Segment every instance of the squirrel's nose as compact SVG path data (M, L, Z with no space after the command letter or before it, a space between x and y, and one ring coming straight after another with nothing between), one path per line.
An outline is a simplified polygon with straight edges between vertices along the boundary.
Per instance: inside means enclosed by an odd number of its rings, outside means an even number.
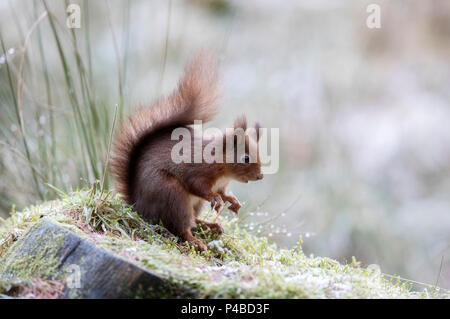
M263 179L264 175L262 173L260 174L257 175L257 180Z

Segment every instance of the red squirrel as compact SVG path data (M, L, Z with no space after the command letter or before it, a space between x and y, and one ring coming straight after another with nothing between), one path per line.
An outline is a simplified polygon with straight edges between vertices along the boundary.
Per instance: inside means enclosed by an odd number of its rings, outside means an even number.
M157 223L161 221L168 230L182 239L197 246L200 251L207 251L206 245L200 240L194 237L191 231L197 224L223 232L221 224L200 220L198 217L207 202L219 212L226 202L230 203L229 209L237 214L241 206L237 198L226 193L230 181L248 182L262 179L261 164L258 152L259 124L255 124L256 136L245 136L245 153L238 162L237 147L234 148L234 161L228 164L225 159L225 144L229 131L212 139L201 135L203 149L211 141L223 144L224 160L207 163L204 159L199 163L174 163L171 157L172 147L179 141L171 140L171 134L174 129L184 127L193 132L192 125L196 119L204 123L212 120L217 113L218 83L217 62L213 55L202 52L188 63L176 89L168 97L162 97L149 108L142 107L138 109L127 120L122 122L120 130L114 140L110 166L116 182L115 187L127 203L134 206L137 212L147 221ZM235 121L233 130L240 128L247 130L247 120L242 116ZM254 154L250 161L249 154Z

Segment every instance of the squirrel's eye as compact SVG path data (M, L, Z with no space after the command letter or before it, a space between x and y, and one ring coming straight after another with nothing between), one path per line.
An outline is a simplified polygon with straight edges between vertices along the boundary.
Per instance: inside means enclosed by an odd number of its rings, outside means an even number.
M244 163L248 163L247 164L251 161L250 160L248 155L244 155L242 158L242 162Z

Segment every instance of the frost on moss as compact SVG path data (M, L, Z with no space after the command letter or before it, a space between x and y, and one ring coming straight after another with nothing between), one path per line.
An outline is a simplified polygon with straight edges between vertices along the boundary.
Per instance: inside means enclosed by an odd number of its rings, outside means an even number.
M342 264L329 258L304 256L301 246L301 239L294 249L281 249L264 237L259 237L238 227L237 218L218 217L226 231L223 235L199 228L195 230L195 235L208 245L209 253L200 253L194 248L180 241L160 225L150 225L143 220L116 195L92 190L74 192L69 195L61 194L62 199L31 207L21 212L12 212L11 217L0 222L0 273L2 268L2 260L7 260L8 249L31 227L43 217L66 227L94 243L98 246L124 259L132 262L166 278L170 282L183 285L205 298L419 298L450 297L447 291L433 289L412 292L410 283L398 280L389 280L377 269L361 267L355 259L349 264ZM213 212L207 212L203 217L207 219L215 219ZM17 268L17 275L27 276ZM152 296L163 298L156 291ZM52 271L50 258L50 264L46 271Z

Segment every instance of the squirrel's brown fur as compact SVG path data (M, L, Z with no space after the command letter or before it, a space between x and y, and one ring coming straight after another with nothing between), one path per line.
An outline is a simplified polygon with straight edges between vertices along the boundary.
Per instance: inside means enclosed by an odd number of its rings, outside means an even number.
M197 218L207 200L217 209L221 209L225 201L231 202L230 210L237 212L241 206L238 200L233 196L226 194L226 187L231 179L245 182L262 178L259 155L254 163L205 163L174 163L171 158L171 149L178 142L171 140L171 134L174 128L185 127L192 131L189 126L196 120L207 122L213 119L217 111L215 104L218 97L217 68L215 59L209 54L201 53L188 64L176 90L166 98L162 98L149 108L140 108L131 115L127 121L121 124L120 133L116 136L110 164L115 180L117 192L121 193L127 203L134 204L137 211L144 219L156 223L160 221L173 233L190 242L195 244L202 250L206 250L206 246L192 235L191 230L196 222L208 227L223 231L219 224L202 221ZM253 149L257 149L257 140L245 137L245 150L247 155ZM247 129L245 117L236 119L234 128ZM211 139L201 137L203 148ZM220 142L226 138L225 133Z

